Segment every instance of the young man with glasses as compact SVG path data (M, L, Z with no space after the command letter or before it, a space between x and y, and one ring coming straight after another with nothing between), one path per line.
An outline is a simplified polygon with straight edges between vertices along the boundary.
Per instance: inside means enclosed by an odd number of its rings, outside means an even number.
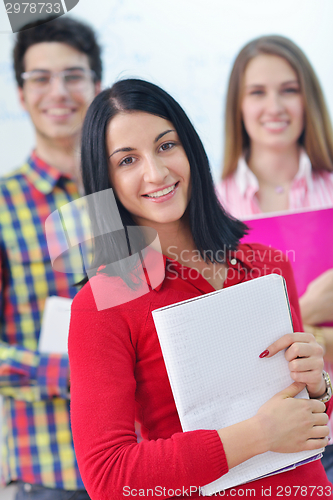
M0 182L0 392L4 397L2 476L6 483L17 482L16 500L30 499L49 500L89 500L81 479L75 457L69 418L69 369L67 355L38 353L38 342L44 305L47 297L53 295L73 297L78 289L74 286L83 276L65 274L52 270L45 237L44 224L49 214L79 196L79 154L81 129L88 106L100 90L102 69L100 51L92 28L65 15L39 26L33 25L18 34L14 50L14 65L20 101L25 110L29 113L35 132L35 149L24 165L4 178Z

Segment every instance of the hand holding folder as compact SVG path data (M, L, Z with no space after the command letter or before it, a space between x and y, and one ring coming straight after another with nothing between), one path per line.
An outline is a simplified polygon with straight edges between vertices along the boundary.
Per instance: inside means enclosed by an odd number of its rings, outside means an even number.
M293 383L283 349L260 360L259 355L280 338L293 332L289 303L284 280L281 276L273 274L153 311L153 316L181 424L184 431L200 429L221 429L241 423L255 416L258 410L264 412L266 402L286 389ZM227 474L202 489L205 494L211 494L268 475L280 472L317 458L321 451L312 449L295 453L278 453L271 451L257 455L232 468ZM323 404L318 401L307 401L310 413L315 405L323 411ZM289 398L286 402L293 409L297 402ZM297 397L308 399L307 391L303 390ZM238 440L233 446L243 446Z

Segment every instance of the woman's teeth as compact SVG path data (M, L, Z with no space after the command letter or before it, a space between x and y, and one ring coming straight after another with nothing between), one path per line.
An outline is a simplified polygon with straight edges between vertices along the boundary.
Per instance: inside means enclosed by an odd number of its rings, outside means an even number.
M276 122L267 122L263 125L265 125L265 127L273 129L279 129L286 126L287 124L287 122L283 121L278 121L280 122L274 121Z
M175 189L176 184L174 184L174 185L159 191L145 195L145 196L150 197L156 198L159 197L163 196L169 193Z

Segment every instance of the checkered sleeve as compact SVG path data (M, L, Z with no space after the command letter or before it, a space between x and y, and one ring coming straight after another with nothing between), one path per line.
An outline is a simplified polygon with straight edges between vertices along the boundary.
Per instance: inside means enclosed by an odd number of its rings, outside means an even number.
M45 354L32 351L16 345L10 345L0 342L0 393L15 399L30 401L47 399L55 397L59 397L65 399L69 398L69 369L68 356L59 354Z
M41 397L43 399L51 398L57 396L65 399L69 398L69 363L67 355L55 354L39 354L39 364L37 370L37 384L40 389Z

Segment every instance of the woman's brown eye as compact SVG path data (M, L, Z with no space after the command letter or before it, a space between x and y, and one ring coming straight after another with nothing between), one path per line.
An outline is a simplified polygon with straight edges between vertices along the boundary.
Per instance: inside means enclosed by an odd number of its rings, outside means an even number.
M170 142L169 143L165 143L161 146L162 150L166 150L171 149L174 145L174 143Z
M120 162L120 165L129 165L133 163L133 157L128 157L124 159Z
M283 91L286 93L299 93L299 89L297 88L287 88Z

